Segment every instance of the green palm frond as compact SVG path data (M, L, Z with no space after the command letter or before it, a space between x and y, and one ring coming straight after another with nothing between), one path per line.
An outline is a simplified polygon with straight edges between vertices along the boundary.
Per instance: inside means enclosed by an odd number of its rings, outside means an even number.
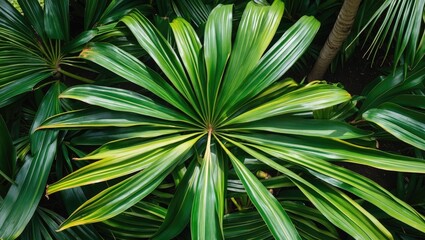
M396 138L413 146L420 149L425 150L425 134L424 130L425 108L425 98L423 93L425 89L424 83L425 79L425 62L421 61L413 70L408 70L403 66L399 67L392 73L386 76L380 77L372 83L364 93L365 98L360 109L358 119L363 119L375 124Z
M70 88L61 94L59 98L78 100L94 108L71 111L47 119L38 131L53 129L93 129L81 134L93 137L93 142L103 144L91 153L75 160L93 161L49 186L47 194L106 181L113 183L78 207L60 226L60 230L85 224L105 221L112 226L133 218L127 218L131 208L147 202L165 180L173 179L177 186L171 201L158 203L145 209L162 212L155 219L164 219L162 225L152 222L152 228L159 231L147 235L156 239L168 239L176 237L189 225L192 238L199 239L247 236L232 228L232 216L239 214L245 216L247 223L260 222L258 228L269 230L264 233L247 229L257 236L281 239L299 239L317 234L337 239L334 225L357 239L391 239L392 235L378 219L368 211L362 202L367 201L390 216L420 231L425 232L425 218L414 209L374 182L356 173L337 166L334 162L349 162L392 171L425 173L425 164L421 159L391 154L370 148L355 145L344 140L363 138L371 133L336 120L314 119L314 112L345 103L351 99L350 94L336 85L318 82L303 85L281 77L307 49L319 28L319 22L312 17L303 17L287 30L270 46L283 14L284 4L278 0L271 5L248 3L237 30L234 29L232 5L219 5L212 10L206 23L202 42L189 22L181 18L173 20L171 27L176 39L177 52L154 25L137 9L121 19L157 66L151 68L131 54L114 45L106 43L91 43L81 52L80 57L104 67L149 93L139 94L136 87L130 89L84 85ZM299 195L297 203L288 203L288 198L280 200L285 194L272 193L254 173L249 161L256 161L260 169L269 172L275 177L282 176L286 178L286 185ZM302 204L315 207L311 216L302 217ZM243 189L229 198L228 187L233 180L233 189ZM113 140L104 144L99 140L108 134ZM121 135L109 127L118 127L124 129ZM90 140L82 140L82 145L87 144ZM231 32L237 32L234 40ZM140 225L147 223L141 218ZM162 70L158 74L153 68Z
M50 89L43 99L41 107L36 115L31 129L30 140L32 155L26 157L25 161L16 176L16 183L11 185L5 197L0 209L0 237L6 239L14 239L20 235L29 221L32 217L43 194L52 163L55 157L57 146L57 137L58 131L54 130L50 130L43 132L35 132L35 130L46 118L59 113L61 109L58 96L63 88L59 83L55 83Z
M110 1L106 9L98 9L87 12L85 18L90 18L93 22L89 29L74 38L70 28L70 1L53 1L21 0L15 1L13 6L8 0L0 0L0 109L6 112L12 108L20 108L22 102L26 101L35 104L36 118L25 116L26 106L22 112L16 110L16 115L23 116L25 123L29 125L15 131L16 143L17 157L7 134L3 133L1 137L2 144L0 170L2 183L6 180L13 184L3 184L1 191L4 197L4 201L0 208L0 239L16 239L32 218L43 195L47 179L51 177L50 172L51 167L56 157L58 139L58 131L34 132L45 119L62 111L58 97L59 93L65 88L62 82L73 83L75 79L92 84L94 80L83 77L81 73L89 72L91 77L95 71L83 60L79 58L77 54L87 42L93 39L100 31L93 25L110 23L120 18L136 7L145 4L127 4L123 1ZM49 91L44 91L44 86L52 85ZM94 3L88 0L87 8ZM102 15L98 19L90 15ZM18 2L20 9L14 8ZM21 137L22 132L27 137ZM1 132L5 131L2 125Z
M380 48L386 47L384 61L392 48L394 48L394 69L398 66L400 61L404 62L411 68L413 68L422 61L425 54L424 42L425 38L424 22L423 18L425 9L425 0L408 0L404 1L392 0L384 0L371 17L366 19L361 19L364 23L364 27L360 30L359 34L367 30L366 38L371 39L371 43L367 47L366 55L374 60ZM377 3L371 3L364 4L365 11L369 11L374 8L369 5Z

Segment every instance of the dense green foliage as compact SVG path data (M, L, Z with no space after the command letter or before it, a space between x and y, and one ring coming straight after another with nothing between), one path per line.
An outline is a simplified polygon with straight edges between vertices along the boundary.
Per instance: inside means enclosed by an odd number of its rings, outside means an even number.
M422 239L425 235L424 159L425 143L425 66L420 36L425 34L416 6L423 8L425 1L406 1L405 11L416 11L410 28L408 19L392 29L392 20L384 21L393 35L410 33L406 43L396 37L388 41L396 43L394 64L384 77L380 77L365 87L361 96L353 96L339 84L316 81L307 84L289 77L287 72L304 72L338 10L342 1L192 1L184 0L166 1L86 0L56 1L18 0L21 10L6 0L0 0L0 239L312 239L341 239L348 235L356 239ZM393 172L398 176L397 186L389 190L348 167L352 165ZM363 4L356 30L373 29L375 22L363 22L363 14L385 17L384 10L391 7L392 1L378 1L373 5ZM396 152L377 149L378 142L404 146Z

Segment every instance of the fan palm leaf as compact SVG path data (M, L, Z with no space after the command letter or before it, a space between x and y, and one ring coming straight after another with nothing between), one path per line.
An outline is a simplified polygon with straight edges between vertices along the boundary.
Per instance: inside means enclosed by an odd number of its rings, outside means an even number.
M118 88L100 88L89 85L71 88L61 94L60 98L78 100L94 106L94 110L71 111L48 119L40 129L68 129L99 128L111 126L130 127L138 126L137 131L127 137L108 142L81 159L95 161L53 184L47 190L48 194L91 183L117 179L113 184L80 206L61 226L61 230L80 225L113 219L148 196L169 175L180 181L162 225L153 237L157 239L170 239L179 234L190 221L191 237L198 239L216 238L221 239L227 236L224 215L228 211L226 191L230 172L238 177L250 202L252 211L258 212L273 237L279 239L299 239L319 230L311 221L289 213L293 208L285 207L248 168L247 158L255 159L265 167L285 176L304 196L301 201L312 203L318 211L333 224L356 238L367 239L392 239L391 234L372 214L345 192L349 192L377 206L391 216L421 231L425 231L425 218L412 208L372 181L353 172L336 167L334 162L351 162L392 171L425 172L425 163L419 159L390 154L378 150L354 145L343 140L369 136L369 132L356 129L340 121L335 128L331 128L332 121L313 119L314 111L347 102L352 96L337 86L321 82L315 82L305 85L281 78L309 46L319 28L319 22L312 17L303 17L285 32L275 44L269 46L282 17L284 5L280 0L276 0L269 7L251 2L246 7L234 41L232 41L232 5L220 5L213 9L206 23L203 44L187 20L179 18L171 23L177 44L177 53L150 21L136 9L121 20L131 31L162 72L157 73L132 55L109 43L91 43L79 56L112 71L116 74L149 91L150 99L131 90ZM163 136L149 135L153 128L164 132ZM182 168L186 170L180 178L171 173ZM335 236L331 226L321 234ZM91 113L87 119L82 119L85 113Z
M60 102L58 98L59 92L63 90L64 86L60 81L64 81L69 78L91 83L95 81L81 76L82 71L94 71L80 58L76 54L87 42L96 36L98 29L94 29L96 24L107 24L114 20L119 19L133 8L136 4L127 4L123 1L110 1L106 9L98 9L87 12L85 17L91 19L92 24L87 25L89 29L71 40L70 21L70 1L43 1L42 7L38 0L18 1L20 8L20 12L6 0L0 0L0 107L7 112L7 107L21 99L26 99L33 102L33 95L41 94L40 99L41 103L34 121L29 123L31 129L19 144L19 159L24 160L17 163L13 148L9 143L8 134L2 133L1 141L5 141L4 146L9 149L3 153L0 166L1 180L8 179L11 185L6 184L2 190L5 194L4 201L0 208L0 239L15 239L24 229L36 210L44 191L47 179L50 175L50 169L56 157L58 131L33 132L47 117L58 114L61 110ZM53 85L43 98L44 93L42 88L47 85ZM86 8L93 7L93 1L87 1ZM90 15L101 14L102 18L97 18ZM30 92L37 92L34 94L26 94ZM69 68L75 72L68 72ZM138 2L137 6L143 5Z

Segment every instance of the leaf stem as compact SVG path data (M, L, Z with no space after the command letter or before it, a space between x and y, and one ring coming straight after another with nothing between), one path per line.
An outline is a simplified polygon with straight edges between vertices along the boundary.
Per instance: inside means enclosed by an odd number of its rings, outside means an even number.
M59 69L57 71L64 75L75 79L85 83L94 83L94 81L90 79L85 78L74 74L66 71L61 68L57 68Z
M238 211L242 211L243 209L242 208L235 199L235 198L232 197L231 200L238 210Z
M6 179L6 180L12 184L16 185L16 182L12 179L10 178L4 173L0 170L0 175Z

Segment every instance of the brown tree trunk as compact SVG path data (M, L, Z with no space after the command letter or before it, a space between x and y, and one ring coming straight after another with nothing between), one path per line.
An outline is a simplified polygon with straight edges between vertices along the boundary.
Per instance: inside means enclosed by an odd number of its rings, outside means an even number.
M350 32L356 16L361 0L345 0L340 11L337 19L332 30L315 63L313 68L307 77L308 81L314 81L312 80L322 79L328 68L330 64L335 57L341 47L343 43L346 39Z

